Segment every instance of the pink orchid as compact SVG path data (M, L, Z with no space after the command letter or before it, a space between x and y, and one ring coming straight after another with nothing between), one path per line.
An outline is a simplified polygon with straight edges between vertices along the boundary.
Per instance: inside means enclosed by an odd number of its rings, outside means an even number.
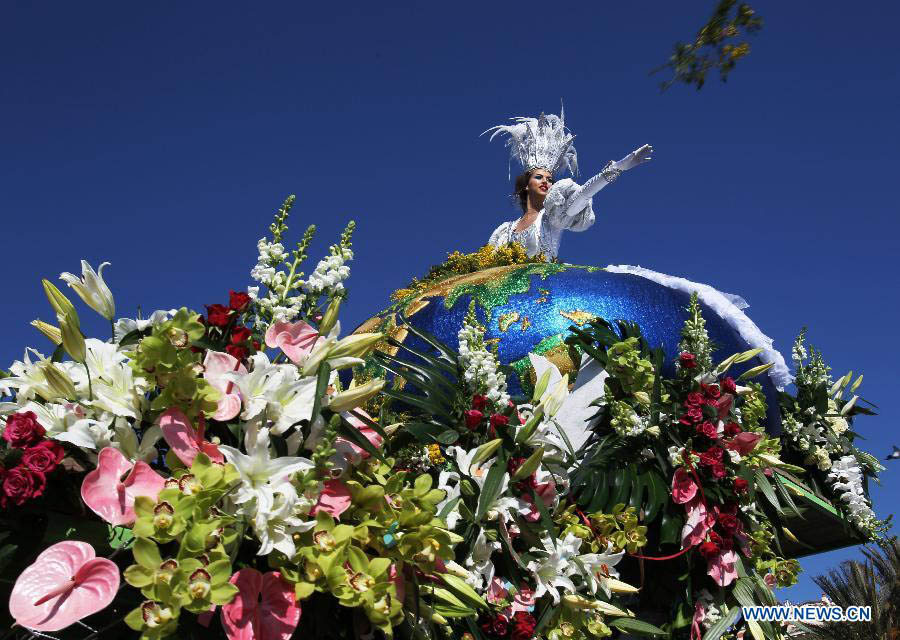
M682 531L682 544L683 548L700 544L705 540L706 535L716 522L714 514L708 512L706 507L702 500L702 496L697 495L693 500L685 504L686 511L688 516Z
M134 504L136 496L146 496L155 499L164 487L165 479L154 471L145 461L138 461L133 463L117 449L110 447L102 449L98 456L97 468L86 475L81 486L81 497L85 504L106 521L115 526L132 524L136 518Z
M720 586L725 587L732 583L737 577L736 564L737 556L734 550L729 550L721 552L708 561L708 575Z
M212 418L219 421L227 421L238 415L242 407L242 398L234 382L226 379L223 374L236 372L238 373L247 374L247 370L238 359L227 353L208 351L204 361L204 378L223 395L218 402L217 412Z
M329 480L324 483L324 487L318 498L317 503L309 513L313 516L322 511L335 518L339 518L342 513L348 509L351 503L351 496L348 488L344 483L339 480Z
M221 606L221 621L229 640L288 640L294 632L301 616L301 609L295 598L294 589L282 580L278 572L270 572L263 574L253 568L243 568L231 577L230 582L240 590L231 603Z
M491 581L486 596L488 603L492 604L496 604L506 599L509 594L509 592L504 585L504 581L495 576Z
M534 591L524 583L520 585L519 591L514 596L511 608L511 613L514 614L520 612L530 612L535 610L535 602Z
M702 634L703 636L701 625L706 617L706 613L704 605L702 601L698 600L695 603L695 610L691 625L690 640L702 640Z
M749 432L743 432L733 437L730 441L725 443L726 447L737 452L743 456L747 455L753 451L758 443L762 438L761 434Z
M22 572L16 581L10 597L9 610L16 623L31 630L46 632L58 631L107 607L112 601L118 589L120 581L119 571L114 562L105 558L97 558L93 547L87 543L75 541L64 541L53 545L44 550L33 563Z
M225 458L216 445L204 440L204 422L202 414L199 418L199 428L195 431L186 415L179 408L170 408L160 416L159 423L165 439L176 456L188 467L192 464L198 453L203 452L213 461L223 463Z
M266 345L271 348L279 347L294 364L302 364L315 346L320 336L317 330L303 321L299 321L295 323L277 322L270 326L266 332L265 337Z
M672 500L677 504L684 504L694 499L697 494L699 488L690 473L679 467L675 472L673 479L672 492Z
M354 465L370 457L368 452L354 442L341 437L337 437L334 445L336 450L349 462ZM351 412L342 412L342 417L353 426L357 428L362 435L376 448L380 448L383 444L383 438L365 422L356 416ZM355 410L370 420L372 419L366 412L360 409Z

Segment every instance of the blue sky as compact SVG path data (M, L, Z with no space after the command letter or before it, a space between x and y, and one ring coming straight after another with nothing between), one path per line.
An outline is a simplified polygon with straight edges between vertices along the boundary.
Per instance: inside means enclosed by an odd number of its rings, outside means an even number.
M747 298L752 319L786 351L802 325L839 375L849 369L866 374L862 393L882 408L881 415L858 423L870 450L882 457L891 448L900 412L896 405L898 300L896 292L898 218L896 164L899 60L895 29L900 10L890 4L754 1L767 25L726 85L713 78L702 92L678 86L663 94L647 71L664 61L674 41L692 36L714 4L711 0L680 9L671 3L594 3L557 10L543 3L314 3L272 2L253 6L230 3L5 3L0 14L2 156L0 160L0 215L3 221L3 363L21 357L24 345L47 346L27 322L50 315L38 281L79 267L79 259L112 262L107 272L121 316L162 307L226 302L228 290L246 287L258 240L285 194L297 193L292 230L298 238L309 222L320 227L314 260L336 239L347 219L357 220L355 271L343 324L353 326L386 305L388 293L456 249L470 251L483 244L498 222L517 216L508 201L506 149L477 134L511 116L555 112L563 97L583 171L589 175L647 141L658 150L651 164L634 170L594 199L598 222L589 232L565 236L560 257L575 264L636 264L706 283ZM851 549L806 559L800 585L782 594L796 601L820 595L809 577L859 552ZM874 494L877 512L884 517L900 506L898 472L892 465ZM101 321L86 326L105 336Z

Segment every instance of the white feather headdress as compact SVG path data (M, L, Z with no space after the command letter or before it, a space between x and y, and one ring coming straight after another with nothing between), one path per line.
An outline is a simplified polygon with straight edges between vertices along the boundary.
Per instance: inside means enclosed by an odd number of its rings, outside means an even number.
M525 171L537 168L548 169L554 174L567 168L572 175L577 175L577 153L572 144L575 137L565 126L562 106L560 116L541 114L538 118L522 117L511 118L515 124L509 125L498 125L490 128L481 135L492 132L490 140L500 134L508 134L506 144L510 149L510 156L521 164Z

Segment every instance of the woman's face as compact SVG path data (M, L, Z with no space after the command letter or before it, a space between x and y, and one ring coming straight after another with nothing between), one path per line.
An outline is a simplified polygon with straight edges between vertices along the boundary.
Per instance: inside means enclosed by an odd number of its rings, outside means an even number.
M549 170L539 168L533 171L528 183L527 189L531 194L543 199L546 195L553 183L553 177Z

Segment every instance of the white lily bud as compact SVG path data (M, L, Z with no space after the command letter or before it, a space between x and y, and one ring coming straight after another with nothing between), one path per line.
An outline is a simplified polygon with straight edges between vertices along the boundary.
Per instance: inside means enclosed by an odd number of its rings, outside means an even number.
M63 347L76 362L84 362L86 357L86 351L85 340L76 321L74 321L69 317L58 316Z
M58 316L65 316L74 319L75 325L80 326L80 322L74 307L65 295L60 292L58 288L46 279L42 279L42 285L49 302Z
M51 361L47 360L42 363L41 368L43 374L52 393L56 394L57 397L61 397L72 400L76 400L76 390L70 377L63 371L56 367Z
M37 319L29 323L36 328L52 342L57 345L62 344L62 336L59 328Z
M381 391L385 383L384 379L375 379L364 384L339 393L332 397L327 407L334 412L346 411L362 405Z
M362 333L358 334L353 334L342 339L335 344L328 356L328 359L349 357L354 358L360 358L367 354L375 344L383 339L384 335L380 333Z

